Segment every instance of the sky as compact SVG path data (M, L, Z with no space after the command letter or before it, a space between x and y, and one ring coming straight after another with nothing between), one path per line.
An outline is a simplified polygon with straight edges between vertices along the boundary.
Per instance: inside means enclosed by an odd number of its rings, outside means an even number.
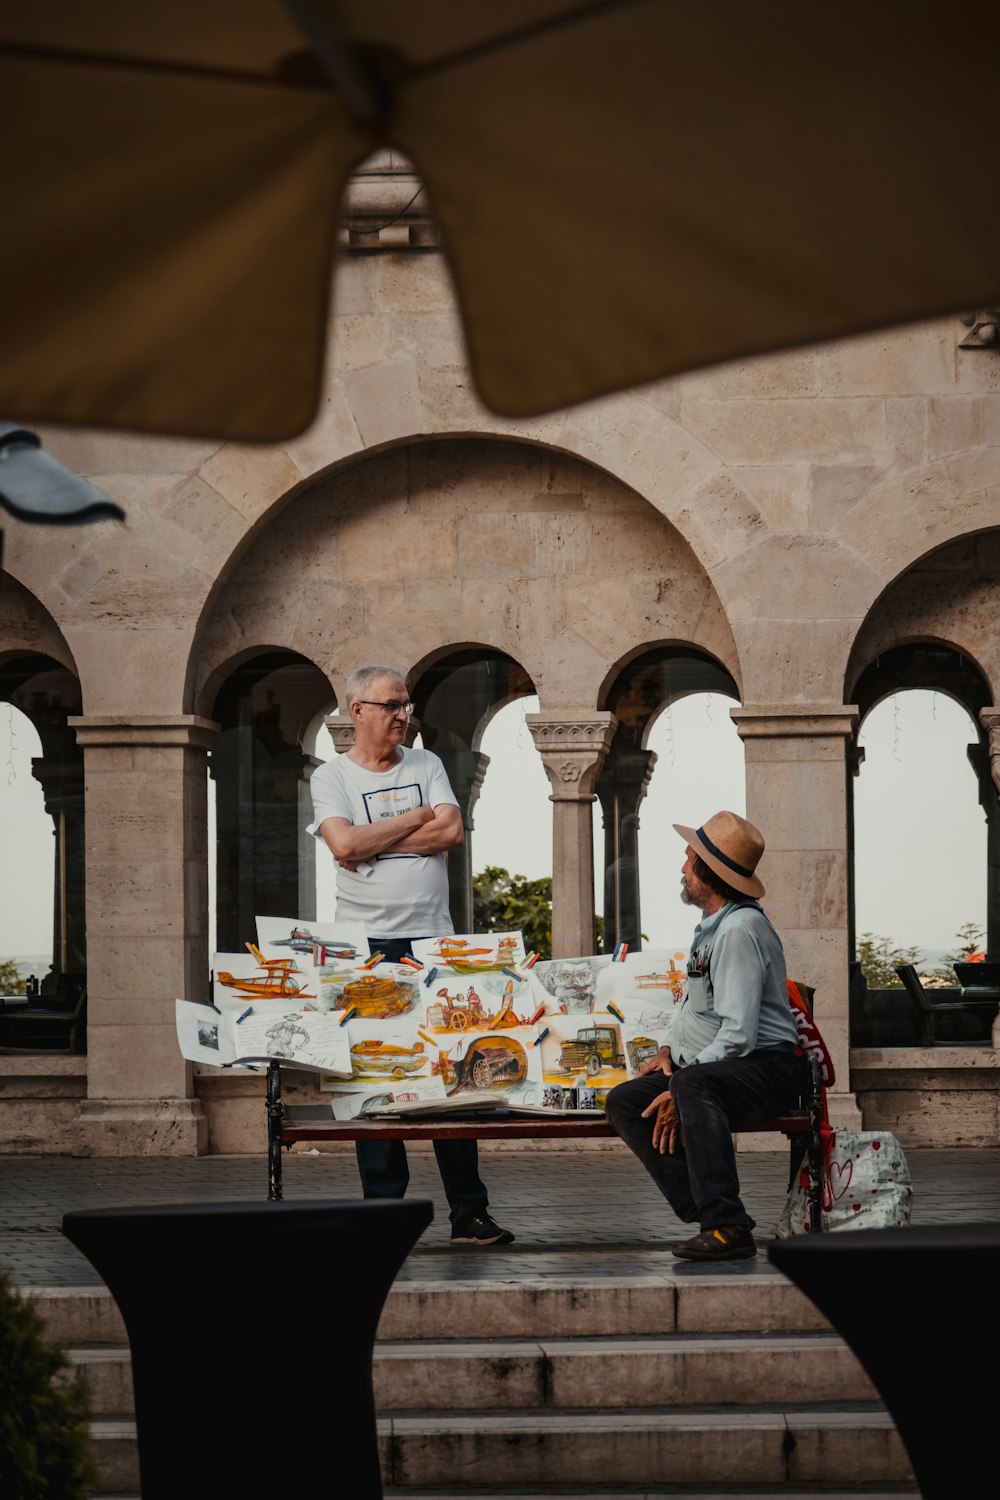
M856 827L857 931L888 936L896 946L917 946L927 955L939 955L953 946L957 931L964 922L985 923L985 823L965 749L975 730L965 711L944 695L908 691L883 702L868 716L860 739L867 756L855 785ZM685 699L660 715L652 728L649 746L659 757L640 811L640 879L643 907L642 926L651 946L686 948L698 913L680 903L678 891L683 848L671 825L680 822L697 826L721 806L744 814L743 750L729 713L733 701L704 693ZM50 950L53 837L29 763L41 747L32 725L16 709L0 704L0 830L6 858L0 862L0 957L35 958ZM489 724L481 747L492 759L476 811L472 838L474 869L497 864L531 879L551 873L551 808L548 783L523 718L537 703L528 698L509 705ZM332 916L334 903L332 859L317 845L319 914ZM603 844L599 807L595 802L595 846L599 910Z

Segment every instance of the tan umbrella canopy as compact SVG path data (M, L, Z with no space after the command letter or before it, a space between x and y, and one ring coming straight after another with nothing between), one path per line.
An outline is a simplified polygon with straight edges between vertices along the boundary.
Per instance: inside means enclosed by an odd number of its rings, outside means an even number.
M996 305L1000 292L1000 202L994 189L997 106L983 71L998 54L1000 8L893 0L834 7L789 0L612 0L592 4L537 0L338 0L176 0L7 3L0 10L0 107L5 117L4 222L0 240L0 412L23 421L59 421L246 440L285 439L307 426L318 404L341 194L353 169L378 146L395 146L417 164L454 274L474 379L483 402L503 415L528 416L706 363L947 311Z

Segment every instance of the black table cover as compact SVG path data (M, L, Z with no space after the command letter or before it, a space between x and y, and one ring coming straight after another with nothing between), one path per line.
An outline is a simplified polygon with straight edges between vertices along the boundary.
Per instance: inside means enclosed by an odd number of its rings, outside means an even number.
M387 1293L403 1261L434 1215L430 1201L233 1202L77 1211L63 1215L63 1233L89 1258L119 1305L130 1340L143 1500L183 1500L186 1495L261 1497L296 1495L382 1500L370 1365L376 1328Z
M811 1299L855 1353L878 1390L907 1449L921 1493L928 1500L973 1492L971 1485L981 1477L988 1490L995 1485L997 1392L996 1366L1000 1318L997 1282L1000 1271L1000 1223L977 1223L803 1235L772 1243L768 1258Z

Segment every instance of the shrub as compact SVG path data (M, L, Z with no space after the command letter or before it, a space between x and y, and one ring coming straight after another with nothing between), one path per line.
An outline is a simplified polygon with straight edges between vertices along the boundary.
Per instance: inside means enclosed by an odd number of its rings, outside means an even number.
M87 1400L79 1383L68 1379L63 1352L45 1344L43 1324L33 1307L14 1291L7 1276L0 1272L0 1494L7 1500L82 1500L93 1491L96 1475L91 1446Z

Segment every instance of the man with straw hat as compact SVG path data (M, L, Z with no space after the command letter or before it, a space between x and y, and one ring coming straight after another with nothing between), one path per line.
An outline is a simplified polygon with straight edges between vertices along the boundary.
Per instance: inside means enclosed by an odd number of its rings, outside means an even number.
M697 829L673 825L688 845L682 872L682 899L703 911L691 944L685 993L674 1014L667 1045L645 1063L637 1076L608 1092L605 1109L609 1123L642 1162L680 1219L700 1225L700 1233L673 1246L679 1258L712 1261L754 1257L753 1221L741 1202L732 1132L782 1114L797 1106L805 1079L794 1020L789 1005L783 952L778 936L757 901L765 888L755 873L765 842L755 826L731 812L722 810Z

